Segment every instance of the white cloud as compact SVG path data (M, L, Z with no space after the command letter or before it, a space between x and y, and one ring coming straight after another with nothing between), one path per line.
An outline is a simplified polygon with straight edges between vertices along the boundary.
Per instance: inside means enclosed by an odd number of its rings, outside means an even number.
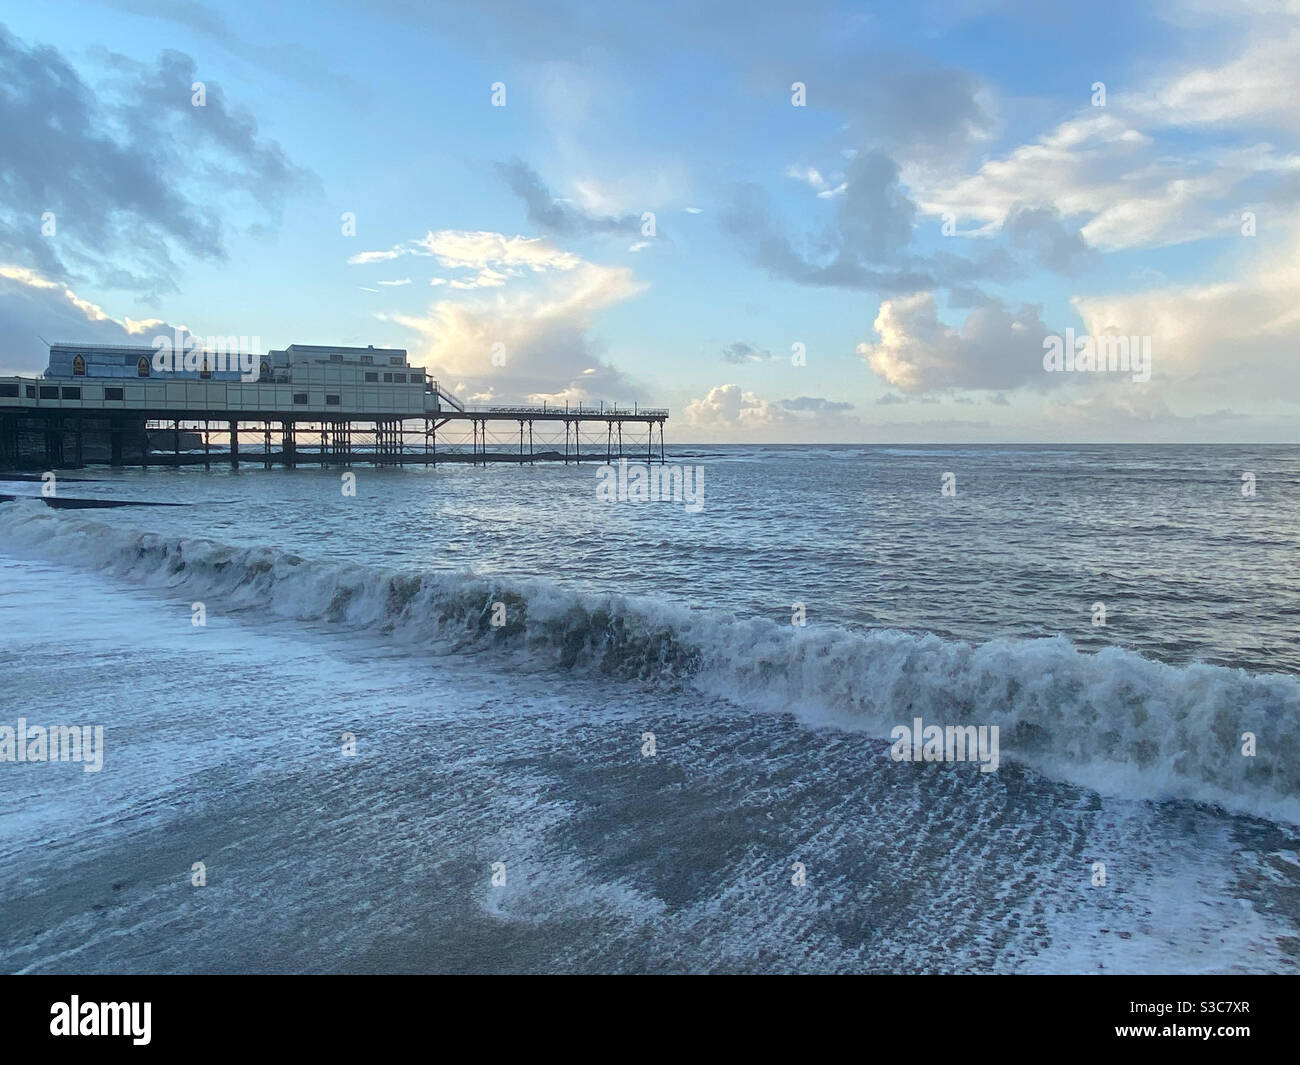
M347 261L349 265L362 265L396 259L402 252L397 248L384 251L368 251L359 253L350 257Z
M780 412L752 392L746 391L736 384L726 384L711 388L705 397L690 401L683 412L683 419L691 427L708 431L749 430L767 427L780 420Z
M851 414L853 403L820 397L800 396L770 402L734 383L712 387L705 396L689 401L680 416L685 425L707 437L723 438L758 433L765 439L790 441L825 437L859 438L863 430L861 422Z
M416 357L445 381L458 380L464 393L491 393L498 398L596 398L631 401L641 398L636 387L602 357L601 346L590 336L596 314L638 294L646 288L627 267L596 265L543 241L483 232L446 231L430 234L419 242L448 267L476 268L474 277L451 281L447 288L470 294L463 300L439 299L422 316L384 315L380 317L411 329L421 339L410 345ZM505 288L506 277L519 276L519 283Z
M1230 124L1267 124L1300 133L1300 108L1295 107L1300 91L1300 31L1293 28L1288 33L1254 39L1240 55L1220 65L1194 67L1138 93L1119 95L1117 103L1154 124L1183 127Z
M932 215L955 214L959 224L977 223L974 234L992 235L1019 205L1051 205L1068 218L1089 218L1082 231L1090 244L1109 249L1159 241L1170 242L1188 235L1182 222L1189 182L1186 167L1152 166L1152 140L1115 115L1099 111L1062 122L1035 142L1018 147L1005 157L986 161L976 173L925 187L923 176L916 175L919 208ZM1139 217L1142 233L1130 233L1122 223Z
M1300 401L1300 245L1295 224L1291 219L1291 240L1286 246L1267 253L1232 280L1196 284L1166 285L1141 291L1074 299L1073 303L1090 334L1108 332L1152 337L1152 376L1166 393L1186 400L1217 403L1229 400L1244 402Z
M445 285L460 290L503 287L511 280L549 271L573 271L584 262L577 256L557 248L544 238L529 238L486 231L442 230L427 232L424 236L386 251L364 252L348 260L350 264L363 265L392 260L402 256L434 257L444 269L474 271L473 275L453 278L432 278L429 285ZM378 281L383 287L411 284L411 278L392 281Z
M449 269L462 268L481 270L489 265L517 269L525 268L537 272L548 270L573 270L583 263L575 254L560 250L544 238L508 237L499 233L484 231L443 230L430 232L412 243L411 250L435 256L441 265Z
M959 330L940 322L932 293L922 293L882 302L873 326L880 340L858 344L857 351L873 372L902 392L914 394L951 388L1005 390L1028 384L1048 385L1042 365L1042 342L1047 331L1036 310L1026 307L1014 314L994 302L972 310Z
M824 178L820 171L813 167L801 167L793 165L786 169L786 176L806 184L816 192L819 198L829 199L842 193L847 189L847 183L842 180L833 185Z
M45 289L52 289L60 287L57 283L42 277L38 272L28 268L9 265L0 265L0 277L18 282L32 288Z

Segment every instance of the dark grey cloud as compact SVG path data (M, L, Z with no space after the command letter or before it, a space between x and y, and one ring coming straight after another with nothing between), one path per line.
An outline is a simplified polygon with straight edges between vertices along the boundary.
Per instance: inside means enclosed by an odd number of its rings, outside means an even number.
M848 402L834 401L819 397L800 396L795 398L780 400L777 405L786 411L822 413L834 413L852 410L854 405Z
M1098 261L1098 253L1089 245L1078 230L1067 225L1058 210L1051 206L1021 207L1010 212L1004 222L1002 228L1013 247L1027 251L1038 264L1059 273L1070 275L1077 273Z
M847 169L844 192L838 201L837 216L842 247L865 261L878 262L896 261L910 242L916 212L915 205L903 192L899 183L899 168L895 161L880 150L856 156Z
M267 70L285 78L319 89L329 89L354 98L364 98L368 92L348 76L330 67L323 56L292 41L279 41L268 44L252 42L236 34L216 11L192 0L99 0L103 5L116 11L171 23L185 28L218 44L228 52L263 70Z
M535 226L551 234L560 236L617 235L635 239L641 237L642 221L640 212L630 212L619 215L603 215L589 212L569 202L558 200L536 172L519 158L494 164L497 173L524 203L529 221ZM656 239L665 239L665 235L656 220Z
M899 189L897 166L887 157L875 153L855 160L846 177L847 188L837 202L835 222L821 233L804 238L798 246L768 214L766 197L756 185L743 185L734 189L731 202L721 215L721 226L734 236L750 260L772 274L803 284L889 292L911 291L933 287L935 279L923 265L913 265L902 253L909 239L915 207Z
M722 360L727 363L738 364L745 364L772 360L773 356L770 351L742 341L737 341L725 347L722 352Z
M940 284L953 290L950 298L973 300L972 306L988 301L986 296L982 301L977 298L978 282L1009 282L1025 275L1024 264L1005 248L986 241L974 242L975 252L970 258L943 251L936 252L926 260Z
M993 298L978 285L959 283L953 285L949 288L947 305L952 309L969 309L986 304Z
M878 150L856 157L845 173L845 190L835 200L835 216L822 232L806 236L798 244L769 216L765 194L753 184L734 188L729 206L721 215L721 226L734 236L749 259L773 275L808 285L837 287L890 294L914 292L944 286L959 286L968 299L978 290L973 283L983 280L1009 281L1023 271L1013 256L1000 246L988 245L969 258L943 251L924 257L908 252L917 210L900 186L898 166L892 158Z
M206 107L191 106L191 83L202 80L191 58L170 50L148 65L102 50L96 54L107 70L104 83L92 89L56 48L25 44L0 25L0 125L6 140L0 159L0 259L66 283L88 278L100 286L128 288L147 298L175 289L178 256L222 260L229 231L222 215L232 202L254 205L254 216L275 221L284 198L293 191L314 186L314 177L288 160L278 145L260 138L253 118L229 103L217 83L206 82ZM55 236L41 235L42 213L55 214Z

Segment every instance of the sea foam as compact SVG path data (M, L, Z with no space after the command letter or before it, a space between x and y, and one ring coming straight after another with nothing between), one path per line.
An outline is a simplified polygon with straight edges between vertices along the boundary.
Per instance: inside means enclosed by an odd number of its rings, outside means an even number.
M883 740L893 726L919 717L948 725L999 726L1003 757L1053 777L1134 799L1185 799L1217 803L1234 811L1300 824L1300 678L1207 665L1171 666L1119 648L1084 654L1065 638L1001 639L975 644L894 630L851 630L834 626L796 627L653 599L579 593L542 579L494 581L469 573L403 572L372 566L308 560L272 547L239 548L201 539L176 539L119 528L74 514L17 501L0 507L0 543L16 553L66 562L231 611L334 624L385 636L417 652L448 654L496 652L514 668L561 669L696 690L756 709L794 712L814 724L858 731ZM494 603L506 603L506 625L493 626ZM1243 734L1253 733L1256 754L1243 756Z

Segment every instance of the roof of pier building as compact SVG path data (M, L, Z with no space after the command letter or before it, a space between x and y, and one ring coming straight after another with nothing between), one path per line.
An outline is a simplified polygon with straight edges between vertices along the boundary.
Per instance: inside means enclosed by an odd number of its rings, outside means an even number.
M342 346L290 344L285 349L270 351L275 366L308 364L315 363L355 365L369 365L404 368L408 366L406 350L401 348L351 347Z
M180 379L240 380L242 373L235 352L204 352L200 354L193 369L178 368L159 371L155 358L158 350L152 345L122 345L55 342L49 345L49 359L44 376L50 378L135 378L161 376ZM261 371L263 362L270 366L266 356L254 354L254 372Z

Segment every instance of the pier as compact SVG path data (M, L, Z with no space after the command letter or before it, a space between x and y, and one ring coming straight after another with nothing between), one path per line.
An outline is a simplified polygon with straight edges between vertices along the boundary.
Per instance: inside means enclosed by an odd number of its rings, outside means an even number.
M444 449L447 436L446 426L460 427L462 437L466 423L470 430L471 462L488 462L490 454L521 462L535 462L541 448L550 447L541 453L566 463L598 460L607 463L625 457L644 457L646 462L664 461L664 426L669 414L668 409L608 406L603 405L567 406L495 406L445 407L427 429L426 436L436 462L438 429L444 429ZM515 451L513 436L507 441L501 439L501 432L493 443L498 450L489 453L489 429L499 429L504 421L506 434L512 434L517 425L518 447ZM563 453L558 452L558 433L563 430Z
M614 462L622 458L664 463L664 432L668 409L613 404L465 405L408 362L402 349L308 347L299 345L265 355L253 374L207 370L208 358L196 355L188 369L159 373L150 348L51 344L50 368L43 377L0 377L0 468L70 469L99 464L114 466L277 465L286 467L460 463Z

